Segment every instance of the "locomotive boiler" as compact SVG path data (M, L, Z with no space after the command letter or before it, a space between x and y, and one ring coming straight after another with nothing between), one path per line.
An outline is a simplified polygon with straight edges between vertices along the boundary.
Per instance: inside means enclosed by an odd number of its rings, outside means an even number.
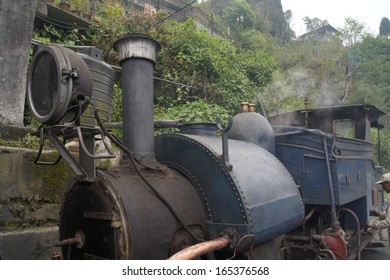
M255 112L243 112L230 119L228 123L181 124L179 133L165 133L154 137L153 102L153 70L160 44L146 35L134 34L119 39L114 45L122 67L123 111L123 140L106 128L112 118L112 89L115 76L112 68L101 60L101 52L94 48L81 48L78 53L58 45L41 46L34 56L29 72L28 101L31 113L42 125L37 134L43 143L46 138L54 145L76 174L64 196L60 212L59 239L56 245L61 246L63 259L227 259L281 259L306 258L345 259L358 257L360 250L370 242L370 235L362 235L361 226L367 220L369 207L380 207L379 190L374 184L374 178L380 170L373 165L373 147L368 137L370 128L383 113L373 106L356 106L348 117L346 107L307 110L289 115L272 116L268 119ZM106 170L96 169L96 159L116 157L106 138L121 149L119 166ZM77 137L80 144L79 156L75 156L66 149L64 142ZM95 141L99 137L107 147L107 154L94 153ZM39 164L54 164L40 161L41 150L36 161ZM329 114L330 123L325 123L324 115ZM339 136L339 130L346 134Z

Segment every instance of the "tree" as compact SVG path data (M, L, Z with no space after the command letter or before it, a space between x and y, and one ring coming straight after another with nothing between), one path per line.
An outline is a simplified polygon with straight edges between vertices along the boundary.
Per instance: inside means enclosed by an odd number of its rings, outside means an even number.
M316 17L314 18L310 18L307 16L303 18L303 20L305 24L307 32L309 32L315 30L328 24L328 21L326 20L322 20Z
M356 69L355 71L356 64L355 64L357 57L358 46L367 35L368 35L365 24L362 23L348 16L345 20L344 27L340 29L339 37L347 48L348 49L347 56L347 61L345 75L345 84L343 97L341 98L341 102L344 103L349 95L351 86L356 79Z
M288 25L290 25L291 21L293 16L292 17L292 12L291 10L287 10L286 12L285 10L284 16Z
M359 45L359 49L356 58L356 77L358 82L356 84L355 94L352 100L355 103L369 103L374 104L384 111L389 113L390 109L390 82L389 78L390 74L390 39L386 36L366 36ZM382 154L383 158L382 165L388 168L390 167L390 128L388 125L390 121L389 115L384 115L381 119L381 123L385 124L385 126L381 133L382 145Z
M384 36L390 36L390 22L388 18L387 17L383 17L380 23L379 31L379 35Z
M350 17L346 17L344 22L344 26L340 29L338 30L340 31L339 36L343 41L344 44L349 48L353 48L365 38L368 34L369 33L365 30L367 29L365 24L360 22L357 20Z
M302 108L304 103L304 98L308 97L314 104L317 99L325 95L340 98L344 86L343 82L345 69L345 48L336 36L324 41L318 41L314 39L291 41L282 47L278 55L279 69L275 73L273 80L267 87L263 95L264 102L268 108L275 112L282 112Z
M250 100L255 97L256 92L262 89L271 79L275 66L275 62L272 56L259 50L252 50L238 49L229 41L220 37L212 36L205 31L197 30L193 21L188 21L183 24L172 22L166 23L166 29L163 34L159 34L159 40L163 46L159 56L160 60L157 66L160 76L166 79L175 81L191 86L179 88L174 92L164 94L165 98L172 99L167 103L182 105L200 98L212 103L220 105L232 112L236 110L240 102L244 100Z
M293 32L289 26L286 20L284 12L282 7L281 0L247 0L255 14L256 18L256 23L255 27L257 30L266 34L269 34L278 39L279 43L283 43L289 40L293 36Z
M232 4L224 9L224 13L223 13L222 17L224 21L229 27L234 34L238 34L243 31L249 29L253 27L255 22L255 16L249 4L244 0L233 0Z
M235 45L241 48L251 50L260 50L266 53L272 54L276 54L278 50L277 42L276 38L270 35L266 34L254 29L250 29L243 32L238 35L238 39Z
M285 18L287 24L286 33L288 40L284 40L287 41L291 38L295 38L296 36L295 32L292 30L290 25L293 17L292 11L291 10L287 10L284 14L284 18Z
M204 4L207 10L213 13L214 18L222 18L224 23L230 27L228 28L232 29L235 36L243 30L254 29L267 35L271 35L279 39L279 42L285 42L293 36L293 32L287 23L284 14L281 3L281 0L207 0ZM241 24L237 25L237 19Z
M356 99L361 102L365 102L374 103L381 107L386 107L386 109L390 109L390 82L389 78L390 74L390 41L387 37L381 36L375 37L367 35L361 43L357 52L355 65L356 73L356 77L359 82L357 89Z

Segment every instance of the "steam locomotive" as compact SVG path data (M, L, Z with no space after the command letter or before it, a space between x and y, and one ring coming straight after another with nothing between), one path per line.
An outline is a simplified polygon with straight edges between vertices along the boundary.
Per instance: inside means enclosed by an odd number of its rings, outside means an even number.
M59 239L55 245L61 246L63 259L329 259L358 259L363 248L370 244L373 235L364 228L370 209L382 207L382 191L375 183L382 169L374 165L371 128L382 128L377 119L385 113L371 105L337 106L301 110L267 117L253 111L248 104L243 103L241 112L224 124L219 120L215 123L179 124L179 133L163 133L154 137L153 102L153 70L160 44L153 39L143 34L131 34L120 39L113 45L119 56L122 69L123 106L123 138L119 139L108 127L112 119L112 107L114 72L110 66L102 61L101 51L95 48L82 48L76 51L55 44L39 47L33 58L28 76L27 99L32 116L42 124L37 134L42 144L49 139L76 174L64 196L60 212ZM116 156L106 138L120 148L120 165L107 170L96 169L96 160ZM65 142L77 137L80 144L79 155L74 155L66 149ZM107 149L107 154L97 154L94 149L97 138L101 138ZM56 164L40 160L40 150L36 164Z

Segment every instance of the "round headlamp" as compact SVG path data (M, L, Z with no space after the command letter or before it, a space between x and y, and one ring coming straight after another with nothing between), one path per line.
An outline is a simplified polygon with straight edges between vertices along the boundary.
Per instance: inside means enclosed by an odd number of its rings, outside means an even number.
M80 55L71 50L56 44L39 47L32 60L28 75L27 92L27 102L33 117L39 122L49 125L70 123L78 119L85 109L92 94L92 80L90 72L86 64Z

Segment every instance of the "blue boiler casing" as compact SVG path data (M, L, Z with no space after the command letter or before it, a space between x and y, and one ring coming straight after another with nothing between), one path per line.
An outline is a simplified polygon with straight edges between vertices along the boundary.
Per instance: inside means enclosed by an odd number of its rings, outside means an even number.
M213 136L174 134L164 134L156 137L156 158L162 163L183 173L195 186L201 198L204 208L206 219L206 234L208 239L219 237L224 230L229 229L235 231L240 238L250 233L255 235L255 245L263 243L292 230L301 225L304 213L304 207L296 185L289 173L276 157L265 149L255 144L237 140L228 140L229 150L229 161L232 166L231 171L222 159L222 139Z

